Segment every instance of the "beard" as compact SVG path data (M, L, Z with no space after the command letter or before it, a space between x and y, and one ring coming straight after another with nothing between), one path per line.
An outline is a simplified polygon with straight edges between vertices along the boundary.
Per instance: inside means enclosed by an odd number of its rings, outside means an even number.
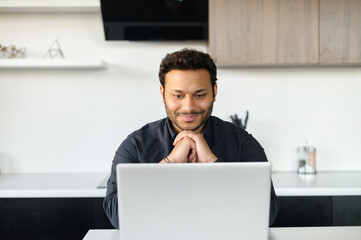
M166 101L164 100L165 107L166 111L168 117L172 123L176 127L181 131L186 131L184 130L191 131L196 131L203 127L211 115L211 114L213 110L213 101L207 109L198 111L184 112L180 111L176 112L171 111L168 107ZM197 116L197 118L194 122L190 122L189 125L191 126L185 126L189 124L185 123L182 127L182 123L181 123L176 119L183 116ZM199 117L200 115L200 119L198 119Z

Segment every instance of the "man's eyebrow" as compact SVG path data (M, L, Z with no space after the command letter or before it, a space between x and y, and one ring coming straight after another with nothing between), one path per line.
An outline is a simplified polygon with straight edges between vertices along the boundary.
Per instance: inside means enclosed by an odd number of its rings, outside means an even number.
M184 91L176 89L171 89L171 91L181 93Z
M209 90L207 89L198 89L200 90L196 90L195 93L206 92Z
M195 91L195 93L206 92L208 92L208 89L199 89ZM181 93L185 92L184 91L177 89L171 89L171 91Z

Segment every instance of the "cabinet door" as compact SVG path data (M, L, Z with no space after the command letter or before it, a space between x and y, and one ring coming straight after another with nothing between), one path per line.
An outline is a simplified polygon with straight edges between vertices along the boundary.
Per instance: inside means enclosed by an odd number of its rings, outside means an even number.
M103 198L0 198L0 239L10 240L14 239L64 240L75 240L82 239L90 229L113 229L103 210L102 204Z
M291 197L282 196L284 197L279 197L280 201L280 208L277 216L275 221L271 227L304 227L327 226L332 226L332 196L301 196Z
M318 0L209 0L209 52L217 61L217 65L257 65L280 64L318 64Z
M336 226L361 226L361 196L334 196L332 202L332 211L333 225Z
M320 0L320 64L327 64L352 63L361 63L361 0Z

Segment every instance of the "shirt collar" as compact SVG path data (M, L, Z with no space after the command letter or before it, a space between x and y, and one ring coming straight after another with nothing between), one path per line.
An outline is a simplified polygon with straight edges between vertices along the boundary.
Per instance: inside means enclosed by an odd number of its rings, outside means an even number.
M167 118L166 123L166 125L168 129L168 131L173 139L174 140L177 135L173 129L172 124L169 118Z
M205 125L202 131L203 136L209 146L211 147L213 146L212 137L212 117L210 116L205 124Z

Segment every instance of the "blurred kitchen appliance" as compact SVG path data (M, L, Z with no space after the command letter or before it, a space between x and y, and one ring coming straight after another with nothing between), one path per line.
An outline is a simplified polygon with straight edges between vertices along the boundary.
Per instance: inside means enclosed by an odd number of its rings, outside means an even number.
M311 146L301 146L299 147L298 148L298 173L301 174L316 174L316 148Z
M204 40L208 39L208 1L206 0L115 0L101 0L101 8L105 37L106 41L113 40L148 41L188 40Z

